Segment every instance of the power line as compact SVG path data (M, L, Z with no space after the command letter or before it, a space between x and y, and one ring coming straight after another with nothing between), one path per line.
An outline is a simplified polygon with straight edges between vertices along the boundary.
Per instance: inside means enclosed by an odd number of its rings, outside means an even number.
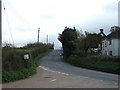
M6 9L4 4L3 2L3 6L5 13L8 25L8 26L10 33L13 45L14 47L14 42L11 29L10 25L7 14Z

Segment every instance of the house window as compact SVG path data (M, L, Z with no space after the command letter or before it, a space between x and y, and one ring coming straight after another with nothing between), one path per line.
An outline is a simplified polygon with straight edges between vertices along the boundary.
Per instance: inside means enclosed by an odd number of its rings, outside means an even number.
M109 55L112 56L112 51L111 52L110 50Z
M107 42L105 40L105 47L107 47Z
M112 44L112 40L110 38L109 43L110 46Z
M103 45L102 44L103 47L102 49L104 50L104 42L102 43Z

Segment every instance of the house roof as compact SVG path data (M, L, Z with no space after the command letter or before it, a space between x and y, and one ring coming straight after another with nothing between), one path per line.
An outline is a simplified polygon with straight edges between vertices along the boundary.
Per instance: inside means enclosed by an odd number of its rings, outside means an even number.
M107 39L112 38L120 38L120 29L115 31L114 31L109 34L105 37L109 38Z

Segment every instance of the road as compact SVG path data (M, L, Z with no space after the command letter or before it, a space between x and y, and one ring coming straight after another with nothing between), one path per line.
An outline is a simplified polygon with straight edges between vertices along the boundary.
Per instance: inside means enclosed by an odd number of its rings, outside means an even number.
M41 65L42 65L50 68L56 70L64 72L71 74L74 74L84 76L95 78L100 79L105 81L106 80L112 82L110 81L114 81L117 82L118 80L118 75L111 74L105 73L100 72L91 70L85 69L78 67L76 67L66 63L62 60L62 56L59 55L63 52L60 50L55 50L57 51L53 51L48 57L44 57L42 61L41 63L40 61Z
M3 84L3 88L118 88L118 75L106 73L90 70L77 67L71 65L64 62L61 55L62 51L63 50L53 50L50 54L42 58L42 59L38 68L37 69L37 74L36 74L33 76L26 79L13 82L9 83Z

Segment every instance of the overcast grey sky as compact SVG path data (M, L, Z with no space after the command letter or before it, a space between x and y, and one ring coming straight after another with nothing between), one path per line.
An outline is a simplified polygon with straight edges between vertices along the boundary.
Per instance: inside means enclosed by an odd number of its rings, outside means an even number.
M46 35L50 36L49 37L49 42L53 42L55 43L55 47L57 47L61 46L60 42L57 39L59 33L62 33L63 29L64 31L65 26L71 27L71 28L75 26L77 28L75 29L86 31L93 33L93 32L98 33L100 28L103 28L105 33L108 34L111 27L111 26L118 25L118 1L120 0L2 0L6 9L6 11L9 23L11 29L9 29L5 12L2 5L2 42L7 42L12 43L12 39L10 33L12 33L13 41L14 39L15 46L19 46L24 45L30 42L36 42L37 40L37 31L40 26L40 41L42 42L46 42Z

